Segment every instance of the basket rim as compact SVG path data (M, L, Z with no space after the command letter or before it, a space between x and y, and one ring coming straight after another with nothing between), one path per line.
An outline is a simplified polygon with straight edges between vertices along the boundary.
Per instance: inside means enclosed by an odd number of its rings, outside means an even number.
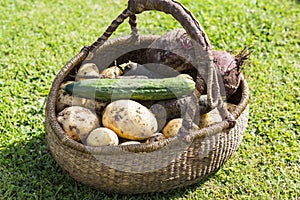
M122 152L129 152L133 153L146 152L150 152L155 151L173 142L183 141L182 139L177 137L170 138L152 143L146 144L137 144L125 145L107 146L97 147L87 146L81 143L77 142L70 138L66 134L58 122L56 116L56 102L58 90L60 85L65 78L68 74L77 64L81 62L87 57L90 52L83 48L81 52L71 59L61 70L56 76L53 82L49 93L47 102L46 107L46 119L45 123L50 125L52 130L59 139L62 144L70 148L74 149L83 153L91 154L108 154ZM210 136L222 131L226 130L229 126L229 122L225 121L216 124L199 130L191 133L189 135L191 141L201 137ZM248 104L250 92L247 82L243 75L241 81L242 93L242 97L239 104L236 107L232 113L234 118L238 118L241 114L246 108ZM132 35L127 36L117 37L106 41L100 48L104 48L113 44L118 43L127 42L132 40ZM153 35L140 35L138 43L142 40L153 40L159 36Z

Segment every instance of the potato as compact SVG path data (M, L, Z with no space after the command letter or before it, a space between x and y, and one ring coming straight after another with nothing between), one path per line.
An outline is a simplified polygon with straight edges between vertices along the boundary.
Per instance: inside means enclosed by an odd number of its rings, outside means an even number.
M199 125L200 128L204 128L217 123L222 122L222 117L217 108L215 108L209 112L200 116ZM231 111L235 109L236 105L228 103L226 103L226 106L229 111Z
M109 102L100 101L96 101L91 99L87 99L75 96L73 96L69 94L64 90L63 89L59 89L58 94L56 108L57 106L57 112L59 112L63 110L64 108L72 106L79 106L87 108L91 110L95 110L95 112L100 113L102 112L108 103Z
M108 128L100 127L101 128L97 128L92 131L91 131L86 140L86 144L89 146L102 146L113 145L117 145L119 144L119 140L117 134Z
M146 141L145 143L151 143L159 141L165 139L165 136L161 133L155 133L149 137Z
M128 142L124 142L119 145L123 145L121 146L125 145L138 144L142 144L138 141L126 141Z
M236 109L237 105L230 103L226 103L226 106L229 112L232 112Z
M222 121L222 118L217 108L214 109L207 113L200 116L199 125L200 128L204 128L217 123Z
M66 108L59 113L57 117L58 122L62 125L62 127L68 136L76 141L84 140L92 130L98 127L99 127L99 120L96 114L95 114L90 110L89 109L78 106L72 106L67 108Z
M97 64L91 63L86 63L81 66L80 67L76 75L75 80L76 81L78 81L90 78L95 78L100 77L99 70L97 66L95 65Z
M108 68L107 68L102 71L101 74L103 77L108 78L117 78L117 77L122 75L123 74L122 70L118 67L117 66L113 66Z
M72 106L81 106L85 104L86 101L87 100L79 97L72 96L69 94L64 90L63 89L59 89L57 96L57 100L56 104L57 112L59 112L63 110L64 108Z
M153 113L152 113L144 106L137 102L130 100L118 100L111 103L105 108L102 119L103 126L109 128L115 132L116 132L118 136L128 139L135 140L143 140L149 138L152 134L156 132L158 127L156 119Z
M167 124L163 129L162 132L166 139L167 138L173 137L177 135L180 128L181 128L183 120L182 118L177 118L170 120ZM197 125L193 123L192 130L196 130L200 128Z
M104 101L98 101L90 99L86 99L85 103L84 103L83 107L87 108L93 111L94 111L99 114L100 112L100 115L108 104L108 102Z

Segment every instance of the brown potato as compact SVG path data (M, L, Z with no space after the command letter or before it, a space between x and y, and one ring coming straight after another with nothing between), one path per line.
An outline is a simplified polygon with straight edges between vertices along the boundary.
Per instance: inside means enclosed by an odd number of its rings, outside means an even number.
M58 122L62 125L62 127L68 136L76 141L80 141L85 139L92 130L98 127L99 127L99 121L97 115L90 110L86 108L78 106L72 106L67 108L66 108L59 113L57 117Z
M57 96L56 107L58 112L62 111L63 109L72 106L81 106L85 104L86 101L87 100L79 97L72 96L65 91L66 90L60 89L59 90Z
M122 75L123 74L122 70L118 67L117 66L113 66L108 68L107 68L103 70L103 71L99 74L105 78L117 78L117 77Z
M220 113L217 108L215 108L209 112L200 116L199 125L200 128L204 128L217 123L222 122L222 117ZM234 110L236 106L236 105L230 103L226 103L226 106L229 111L230 112Z
M58 95L56 104L57 112L59 112L63 110L65 108L72 106L79 106L87 108L94 111L98 113L101 113L104 109L108 103L109 102L102 101L98 101L91 99L87 99L71 95L64 90L62 89L61 88L58 92Z
M102 146L113 145L117 145L119 144L119 140L117 134L108 128L100 127L101 128L97 128L90 132L86 140L86 144L89 146Z
M180 128L181 128L183 120L182 118L177 118L170 120L167 124L163 129L162 132L166 139L167 138L168 138L176 136L178 133ZM195 124L193 124L192 129L195 130L199 129L199 127Z
M161 133L155 133L149 137L146 141L145 143L151 143L159 141L165 139L165 136Z
M95 78L100 77L99 70L97 66L95 65L97 64L91 63L86 63L81 66L80 67L76 75L75 80L75 81L86 80L84 79Z
M137 102L130 100L118 100L111 103L105 108L102 119L103 126L109 128L117 133L121 137L128 139L135 140L143 140L148 138L157 131L157 122L155 116L144 106Z

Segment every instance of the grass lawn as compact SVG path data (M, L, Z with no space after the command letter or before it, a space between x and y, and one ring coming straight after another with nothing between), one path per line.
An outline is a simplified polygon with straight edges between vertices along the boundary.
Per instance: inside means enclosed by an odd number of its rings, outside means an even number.
M0 148L0 199L154 199L300 199L300 151L299 147L300 137L300 80L300 2L291 0L248 0L205 0L201 1L185 0L180 1L193 13L205 29L215 49L220 49L237 52L247 44L255 46L250 64L244 71L251 89L250 118L244 139L239 149L227 163L209 180L191 187L173 190L166 193L135 195L135 196L110 195L94 190L75 181L63 172L51 156L47 148L43 124L45 116L45 103L52 81L63 65L84 46L93 43L103 32L110 23L128 4L125 0L102 1L96 0L59 0L53 1L39 0L1 0L0 5ZM180 26L171 16L157 12L147 12L138 16L140 32L144 34L161 34ZM125 35L131 32L126 22L118 30L116 36Z

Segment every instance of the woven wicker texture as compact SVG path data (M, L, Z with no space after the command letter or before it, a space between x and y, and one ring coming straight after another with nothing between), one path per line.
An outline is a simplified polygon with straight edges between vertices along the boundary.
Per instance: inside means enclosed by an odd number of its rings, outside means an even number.
M76 67L85 62L93 62L102 66L107 66L116 60L120 63L130 60L141 63L146 60L144 56L148 47L158 36L139 36L134 15L146 10L157 10L172 14L183 26L191 36L200 44L203 52L207 52L206 59L201 58L206 65L210 65L210 43L198 22L183 6L176 2L168 0L149 1L130 0L128 8L118 17L101 37L91 46L83 48L81 52L69 61L57 75L52 84L46 108L46 120L45 125L47 142L51 153L60 166L74 179L82 183L107 192L130 193L140 193L164 191L190 185L206 178L217 171L230 157L238 148L242 140L248 120L248 111L249 89L247 83L243 78L239 89L240 101L231 113L236 122L233 128L231 122L226 120L214 125L197 131L186 133L188 137L177 137L160 141L150 144L119 146L89 147L68 138L56 119L56 100L60 84L68 79L69 75L76 72ZM106 40L112 33L128 16L133 35L110 40ZM192 107L189 116L194 115Z

